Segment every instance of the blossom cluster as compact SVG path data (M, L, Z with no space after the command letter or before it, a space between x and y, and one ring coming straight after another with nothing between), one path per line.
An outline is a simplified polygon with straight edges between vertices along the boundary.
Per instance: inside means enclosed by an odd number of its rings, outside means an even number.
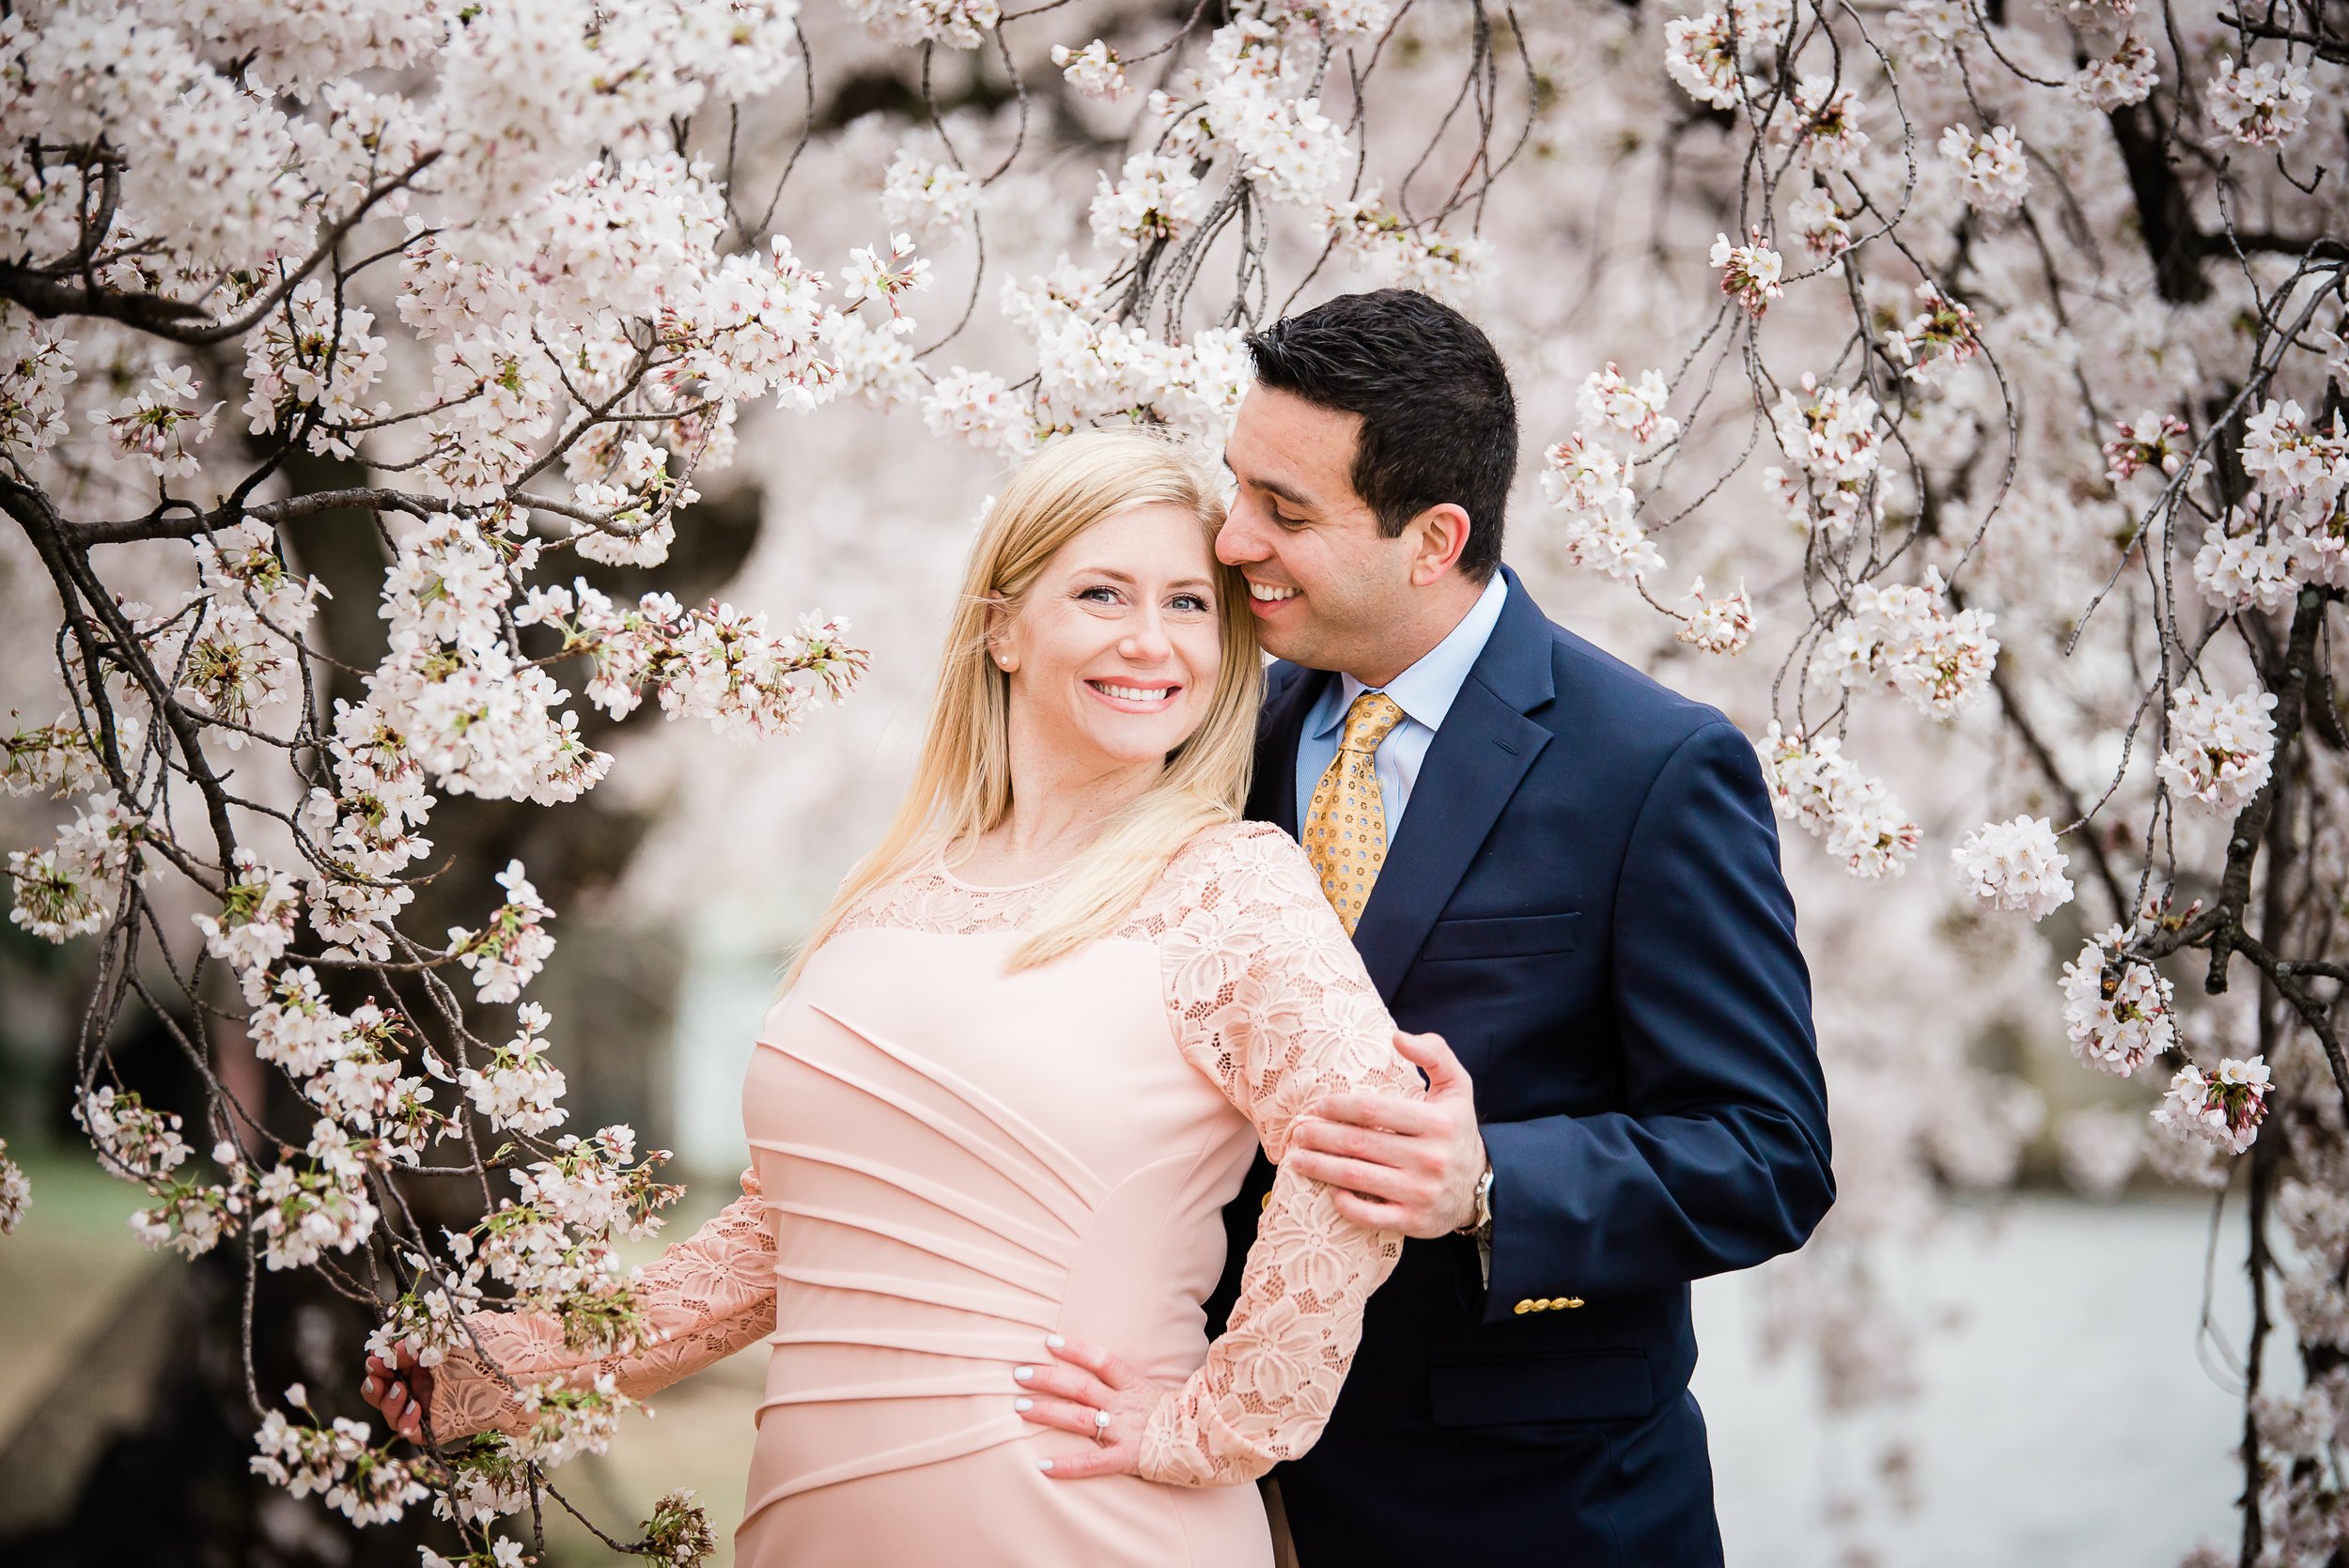
M2191 687L2176 695L2168 712L2168 742L2157 756L2157 771L2177 796L2198 809L2225 815L2241 811L2268 781L2274 750L2274 693L2253 690L2232 695Z
M1999 125L1978 134L1961 124L1945 127L1937 145L1940 156L1956 176L1968 204L1991 214L2012 212L2021 207L2030 190L2029 164L2023 148L2012 127Z
M2239 66L2231 54L2222 54L2206 88L2210 118L2237 142L2253 147L2276 147L2294 135L2306 122L2313 96L2306 64L2268 61Z
M2247 1061L2227 1059L2208 1077L2191 1062L2179 1070L2154 1115L2164 1126L2208 1141L2228 1154L2239 1155L2248 1150L2267 1114L2272 1073L2262 1058L2255 1056Z
M1702 576L1694 579L1684 602L1690 605L1675 639L1705 652L1727 655L1740 653L1751 641L1754 624L1753 606L1743 585L1727 594L1707 596Z
M1795 8L1790 0L1731 0L1721 8L1667 23L1665 66L1670 78L1695 101L1716 109L1734 109L1753 87L1745 74L1758 58L1766 57L1781 45L1795 23Z
M1394 13L1385 0L1268 0L1239 7L1207 36L1203 52L1148 94L1129 153L1115 170L1101 169L1085 215L1101 269L1067 262L1041 274L1007 279L1000 291L1002 317L1034 341L1036 374L1023 380L963 364L916 375L888 345L853 330L834 334L850 387L882 405L916 401L932 433L1015 458L1059 434L1098 422L1132 419L1217 440L1228 427L1250 377L1239 330L1224 324L1181 333L1160 325L1150 303L1159 287L1180 296L1199 259L1195 241L1239 211L1292 209L1318 220L1328 249L1375 284L1407 287L1455 299L1471 291L1489 265L1489 249L1474 233L1439 221L1411 221L1357 176L1359 136L1326 115L1315 92L1333 41L1375 37ZM1050 57L1080 94L1111 100L1126 90L1125 62L1105 39L1053 47ZM923 8L899 6L893 10L910 22Z
M1332 247L1372 286L1404 287L1456 302L1464 300L1491 269L1491 248L1475 235L1455 233L1438 225L1412 224L1383 200L1381 188L1374 182L1356 196L1329 203L1323 223Z
M2171 982L2150 964L2125 953L2130 934L2116 924L2091 939L2062 970L2063 1016L2074 1054L2085 1063L2126 1078L2148 1059L2173 1049L2178 1040Z
M2308 536L2291 536L2281 527L2263 527L2237 506L2217 520L2190 563L2194 582L2211 603L2224 611L2277 612L2292 605L2300 588L2295 577L2308 571L2295 550Z
M1807 74L1796 82L1783 114L1773 115L1765 128L1765 141L1772 147L1794 149L1805 168L1818 176L1828 176L1847 171L1858 163L1873 140L1862 127L1868 107L1856 87L1825 74Z
M1663 558L1637 520L1639 499L1631 479L1638 460L1677 440L1680 422L1665 412L1671 392L1661 373L1651 369L1630 380L1611 361L1584 379L1577 397L1580 423L1575 435L1547 449L1542 481L1547 497L1563 517L1554 536L1569 562L1632 583L1663 568Z
M881 215L893 229L917 229L957 236L964 232L979 197L977 180L965 170L919 156L910 148L901 148L886 172L880 204Z
M59 828L51 847L38 851L10 851L7 869L12 887L10 921L47 941L62 941L98 930L117 912L126 880L141 880L148 869L148 852L141 844L153 831L151 824L110 789L95 790L75 805L75 820Z
M339 1416L321 1428L299 1383L286 1389L286 1403L303 1412L305 1423L289 1422L283 1410L270 1410L256 1435L257 1452L249 1467L298 1498L317 1494L358 1526L398 1520L408 1505L430 1495L406 1463L371 1445L366 1425Z
M1119 54L1106 41L1097 38L1079 51L1060 43L1051 47L1050 57L1073 88L1085 96L1111 101L1125 93L1127 83Z
M1725 233L1718 235L1709 256L1710 265L1720 272L1719 291L1756 321L1766 314L1771 303L1783 296L1783 260L1756 225L1750 230L1748 242L1735 245Z
M1980 351L1979 322L1972 309L1950 296L1929 279L1917 285L1916 295L1924 308L1884 336L1885 349L1905 365L1904 376L1925 386L1938 386Z
M1809 673L1813 681L1848 689L1875 680L1890 687L1934 718L1946 720L1964 710L1988 683L1999 646L1990 631L1996 616L1973 607L1952 613L1944 608L1948 591L1937 567L1928 567L1921 585L1862 583L1851 590L1848 617L1840 621L1813 652Z
M2064 872L2070 859L2060 847L2047 817L2017 816L2006 822L1984 824L1952 848L1951 858L1976 899L1992 909L2020 912L2036 921L2073 899L2074 886Z
M1806 371L1798 388L1783 387L1771 415L1772 427L1784 464L1765 467L1762 483L1790 523L1825 531L1831 538L1850 534L1864 514L1873 516L1878 504L1875 478L1880 461L1877 402L1867 392L1823 383Z
M6 1139L0 1139L0 1235L12 1234L31 1204L31 1188L29 1181L21 1166L8 1157Z
M2108 475L2116 486L2150 468L2158 470L2165 477L2176 474L2183 466L2189 451L2180 441L2190 433L2184 420L2149 410L2134 420L2115 420L2116 438L2103 444Z
M1757 750L1774 809L1781 818L1797 822L1856 877L1869 878L1902 875L1921 840L1920 825L1906 817L1881 780L1863 774L1843 754L1840 738L1830 736L1811 737L1772 721Z
M2093 58L2077 71L2068 84L2076 95L2091 108L2102 114L2139 103L2149 98L2160 82L2160 65L2152 48L2132 34L2124 38L2112 54Z

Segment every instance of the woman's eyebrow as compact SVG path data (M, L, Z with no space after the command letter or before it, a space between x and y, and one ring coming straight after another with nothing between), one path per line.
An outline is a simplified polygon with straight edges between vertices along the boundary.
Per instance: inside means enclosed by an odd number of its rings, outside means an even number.
M1098 577L1129 586L1137 584L1138 579L1127 572L1112 567L1081 567L1071 575ZM1190 576L1168 583L1169 589L1213 589L1213 581L1207 577Z

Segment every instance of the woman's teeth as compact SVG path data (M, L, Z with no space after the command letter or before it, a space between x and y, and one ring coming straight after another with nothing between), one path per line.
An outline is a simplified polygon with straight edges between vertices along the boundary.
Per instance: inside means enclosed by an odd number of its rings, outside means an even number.
M1091 681L1091 686L1111 697L1126 701L1145 703L1159 702L1170 697L1177 688L1144 688L1117 685L1099 681Z
M1252 581L1248 584L1252 598L1258 602L1278 602L1296 597L1301 591L1294 587L1274 586Z

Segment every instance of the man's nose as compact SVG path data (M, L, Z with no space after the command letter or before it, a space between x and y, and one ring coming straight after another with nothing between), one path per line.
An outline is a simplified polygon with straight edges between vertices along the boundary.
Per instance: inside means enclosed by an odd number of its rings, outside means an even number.
M1216 536L1215 549L1218 559L1226 565L1236 567L1263 561L1268 554L1248 503L1243 499L1236 499Z

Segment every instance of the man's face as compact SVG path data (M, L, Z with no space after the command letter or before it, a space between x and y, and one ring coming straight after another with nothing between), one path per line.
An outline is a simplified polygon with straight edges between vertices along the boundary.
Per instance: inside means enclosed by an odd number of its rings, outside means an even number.
M1392 661L1386 647L1408 624L1412 530L1394 539L1381 538L1376 514L1354 490L1351 479L1361 416L1320 407L1290 394L1257 385L1246 394L1224 454L1237 489L1215 544L1218 557L1241 570L1251 587L1251 609L1262 642L1274 655L1316 669L1346 671L1370 680Z

